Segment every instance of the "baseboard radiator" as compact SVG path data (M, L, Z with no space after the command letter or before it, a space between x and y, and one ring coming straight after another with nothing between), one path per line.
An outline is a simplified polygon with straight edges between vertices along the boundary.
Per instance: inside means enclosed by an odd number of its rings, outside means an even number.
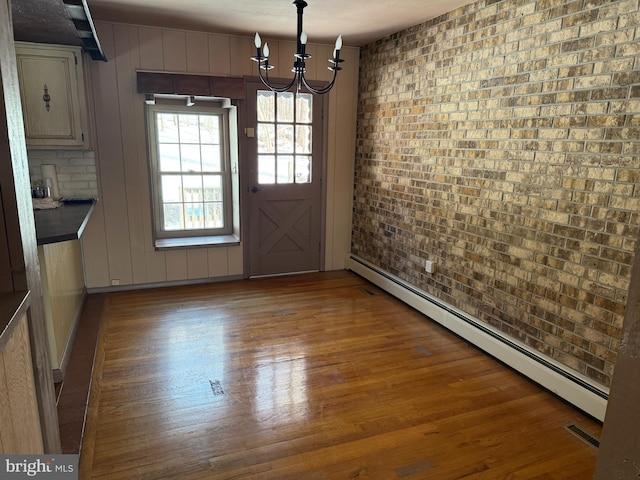
M444 302L370 263L354 255L347 257L346 268L366 279L449 330L471 343L598 420L604 421L608 395L608 391L585 376L534 350L521 342L506 336L497 329Z

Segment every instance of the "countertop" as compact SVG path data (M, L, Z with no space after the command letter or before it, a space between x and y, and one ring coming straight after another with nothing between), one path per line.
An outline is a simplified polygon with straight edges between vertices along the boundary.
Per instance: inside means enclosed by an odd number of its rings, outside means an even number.
M80 238L94 207L95 200L90 200L65 202L58 208L52 209L34 210L37 244L42 245L73 240Z

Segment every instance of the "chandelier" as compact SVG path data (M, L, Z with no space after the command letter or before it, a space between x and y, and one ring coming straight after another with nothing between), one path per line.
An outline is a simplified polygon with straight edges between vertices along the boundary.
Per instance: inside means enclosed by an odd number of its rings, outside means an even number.
M329 59L330 66L327 66L329 70L333 71L333 77L329 84L323 87L319 88L312 87L307 81L305 77L305 60L312 57L306 53L307 35L303 30L303 14L304 8L309 4L304 0L296 0L292 3L297 9L297 47L294 59L292 71L295 74L289 84L284 86L274 86L269 79L269 70L276 68L269 61L269 48L266 42L262 48L262 40L257 32L255 36L255 44L257 51L257 55L250 58L258 63L258 70L260 78L263 84L272 91L281 93L287 91L295 85L299 93L303 88L314 94L325 94L329 92L334 85L337 76L337 72L342 69L339 65L345 60L339 58L341 47L342 49L342 35L338 36L333 53L333 58Z

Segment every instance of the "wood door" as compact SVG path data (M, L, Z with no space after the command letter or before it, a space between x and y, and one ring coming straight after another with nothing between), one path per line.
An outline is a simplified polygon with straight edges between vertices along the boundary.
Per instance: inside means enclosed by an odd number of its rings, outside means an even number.
M263 276L320 270L321 229L322 215L322 100L312 94L291 92L277 93L262 89L257 84L248 85L247 106L249 149L249 202L250 216L249 231L250 239L249 270L250 276Z

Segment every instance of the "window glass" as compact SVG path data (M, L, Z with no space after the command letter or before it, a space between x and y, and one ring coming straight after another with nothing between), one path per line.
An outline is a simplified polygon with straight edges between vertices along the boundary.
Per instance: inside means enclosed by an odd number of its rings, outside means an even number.
M275 124L258 123L258 154L267 153L275 153L275 137L276 139L275 130Z
M311 154L311 141L312 139L311 134L312 130L310 125L297 125L296 130L295 141L296 153Z
M183 172L198 172L202 170L201 166L200 155L200 144L182 144L180 150L182 169Z
M257 106L258 184L280 184L311 183L312 138L313 128L311 124L313 119L312 104L313 99L311 94L290 92L278 93L259 90L257 94Z
M182 202L182 191L183 193L182 184L182 177L179 175L163 175L161 178L161 187L163 194L163 202L167 203L171 203Z
M257 92L257 116L258 122L275 122L275 93L270 91L261 91L263 90Z
M277 153L280 154L294 153L294 140L293 142L294 134L294 125L278 125L277 134Z
M220 172L223 170L222 163L222 154L220 145L201 145L202 170L205 172Z
M223 202L212 202L210 203L205 203L205 228L220 228L224 225L223 206Z
M295 167L296 167L295 178L295 182L300 184L305 183L311 183L311 156L296 156Z
M277 183L282 184L287 184L294 183L294 156L279 155L277 158Z
M169 113L162 113L157 115L157 132L158 142L163 143L179 143L178 122L178 115Z
M199 118L197 115L193 115L181 114L179 117L179 127L180 143L184 144L187 143L200 143L199 128Z
M180 155L180 151L179 144L172 144L160 143L158 147L159 153L160 169L164 172L181 172Z
M258 155L258 182L261 184L274 184L276 176L275 161L276 157L272 155Z
M285 92L283 93L277 93L277 122L279 123L284 122L293 123L294 119L294 93L290 92Z
M226 234L231 232L230 169L227 141L224 136L228 130L223 122L229 121L226 112L220 108L197 108L168 105L148 106L151 117L150 139L154 144L150 165L152 173L156 236L162 238L185 236ZM274 150L275 132L269 139ZM275 179L275 165L271 173Z
M200 144L220 144L220 118L212 116L199 116L200 130Z
M296 123L312 123L312 95L307 93L298 93L296 97Z

